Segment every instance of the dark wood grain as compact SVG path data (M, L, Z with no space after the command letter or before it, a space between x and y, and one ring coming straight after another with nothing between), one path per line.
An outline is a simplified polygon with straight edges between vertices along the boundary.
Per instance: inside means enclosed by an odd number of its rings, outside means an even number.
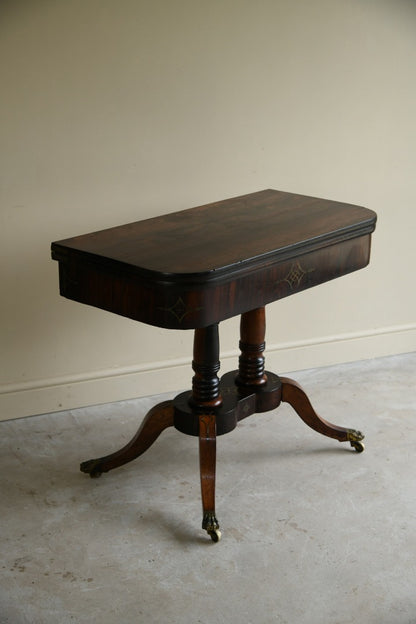
M265 308L261 307L242 314L240 324L240 340L239 345L241 352L239 359L239 372L236 378L236 383L244 386L259 386L267 383L267 376L265 373L265 359L263 354L265 349L265 331L266 327L265 312Z
M199 424L200 428L199 435L200 482L201 484L201 495L203 510L203 515L202 528L211 534L220 527L215 512L215 492L216 470L216 418L214 413L208 413L199 415Z
M220 406L222 403L222 399L219 388L220 384L219 379L217 374L220 368L219 353L219 338L218 323L205 328L199 328L195 330L194 339L194 345L192 367L195 373L192 382L192 395L190 401L193 407L211 408Z
M156 326L179 329L205 327L364 267L369 261L371 232L375 229L376 216L372 211L358 206L269 190L57 242L52 244L52 256L60 264L60 292L65 297Z
M296 381L282 376L280 380L282 384L282 391L281 400L290 404L304 422L311 428L319 433L328 437L334 438L341 442L350 441L351 445L359 452L365 449L361 441L364 439L364 435L359 431L335 425L320 417L313 407L307 395L301 386Z
M216 271L224 272L254 264L264 255L283 255L287 251L304 247L306 251L315 245L319 247L359 234L371 232L374 228L375 214L366 208L338 202L271 190L264 190L259 192L96 232L53 243L54 258L58 259L69 252L87 255L99 263L120 264L142 274L157 273L176 280L189 276L210 274L214 278Z
M106 472L123 465L135 459L145 452L155 441L164 430L174 424L174 410L172 401L165 401L155 406L148 412L136 434L126 445L119 450L111 454L99 458L87 460L81 464L80 469L92 477L97 477Z

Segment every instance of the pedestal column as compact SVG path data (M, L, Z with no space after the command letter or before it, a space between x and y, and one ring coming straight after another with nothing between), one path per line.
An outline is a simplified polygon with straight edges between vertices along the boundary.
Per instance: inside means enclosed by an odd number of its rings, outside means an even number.
M241 353L239 360L239 371L236 380L237 384L243 386L251 386L258 387L264 385L267 381L267 376L265 372L265 359L263 353L265 349L265 308L261 307L248 312L241 315L240 330L240 339L239 346Z

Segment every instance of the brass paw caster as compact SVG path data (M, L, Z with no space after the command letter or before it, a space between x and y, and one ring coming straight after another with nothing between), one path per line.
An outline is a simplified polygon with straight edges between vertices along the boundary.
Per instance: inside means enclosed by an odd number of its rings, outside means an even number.
M211 537L212 541L216 543L220 541L221 537L221 532L219 529L219 524L214 512L205 512L203 518L202 529L206 530L209 536Z
M350 442L350 445L359 453L363 452L365 448L364 443L361 441L363 440L365 436L359 431L358 431L351 429L347 431L347 438Z

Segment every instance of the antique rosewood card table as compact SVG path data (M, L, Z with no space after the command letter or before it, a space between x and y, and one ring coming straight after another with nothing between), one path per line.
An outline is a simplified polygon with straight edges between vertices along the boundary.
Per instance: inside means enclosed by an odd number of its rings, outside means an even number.
M116 453L81 463L81 470L93 477L129 462L145 452L164 429L173 426L179 431L199 438L200 472L203 512L203 527L215 542L221 536L215 510L216 436L231 432L240 420L253 414L277 408L281 401L289 403L305 423L318 432L342 442L349 441L358 453L364 449L361 432L331 424L317 415L303 389L295 382L265 370L265 308L266 304L365 267L369 263L371 233L375 230L376 216L374 212L358 206L271 190L259 192L52 243L52 257L59 262L60 293L65 297L158 327L176 329L194 329L194 341L192 390L153 407L130 442ZM241 314L238 370L224 375L220 381L217 375L220 367L218 329L219 321Z

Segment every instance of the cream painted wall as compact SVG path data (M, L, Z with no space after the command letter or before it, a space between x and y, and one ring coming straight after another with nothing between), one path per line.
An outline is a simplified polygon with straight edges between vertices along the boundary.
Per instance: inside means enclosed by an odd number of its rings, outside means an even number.
M367 269L268 306L268 367L279 372L416 349L416 302L414 285L416 225L415 147L416 143L416 2L399 0L87 0L2 1L0 11L1 114L0 118L1 234L1 357L0 419L4 419L189 387L192 333L157 329L59 298L56 262L50 261L50 241L270 187L364 205L379 212L371 265ZM234 319L221 325L223 371L235 367L239 322Z

